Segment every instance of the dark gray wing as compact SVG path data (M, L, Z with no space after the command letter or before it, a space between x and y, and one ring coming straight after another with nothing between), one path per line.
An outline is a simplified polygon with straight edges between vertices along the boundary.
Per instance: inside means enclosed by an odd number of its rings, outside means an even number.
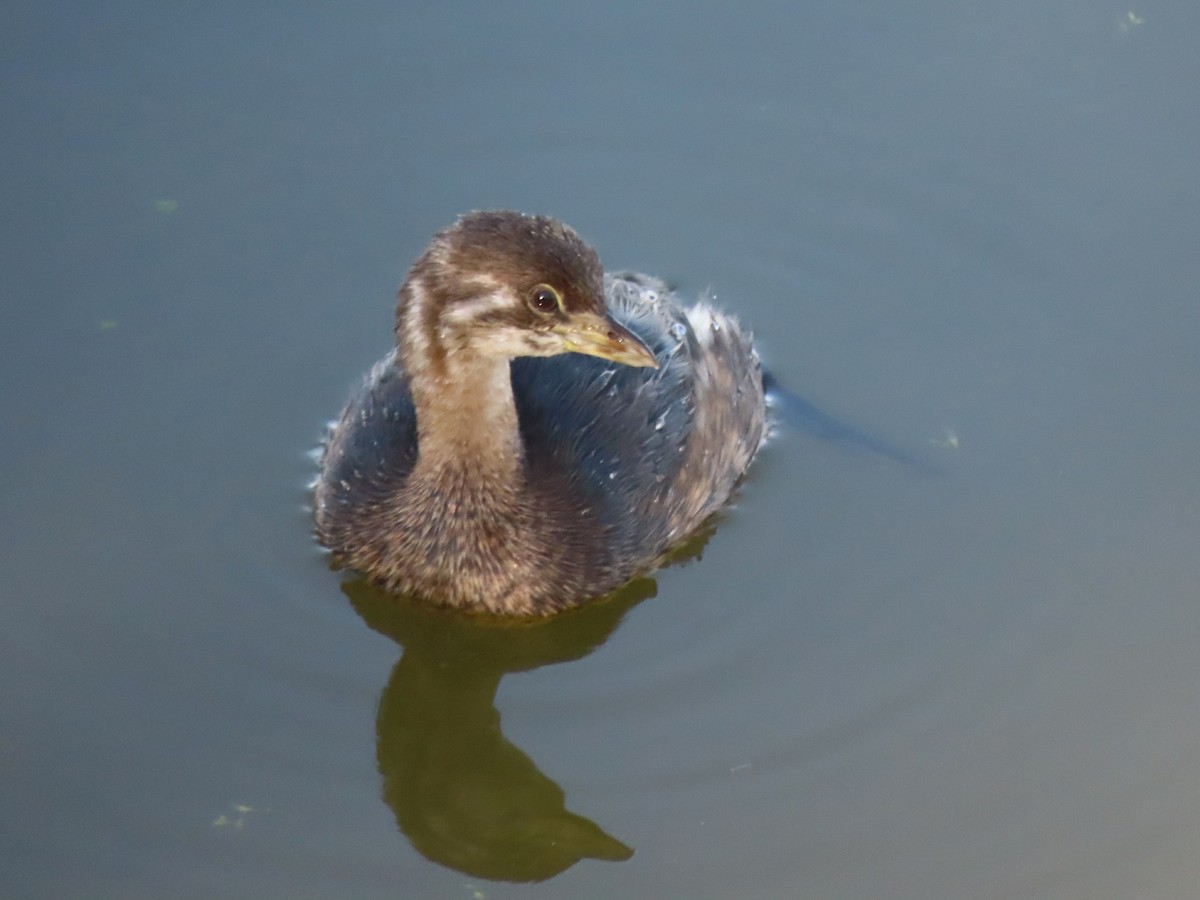
M346 405L337 424L330 432L323 455L316 496L318 526L323 530L342 520L335 510L358 507L385 500L407 478L415 463L417 454L416 418L407 377L397 363L394 351L375 365Z
M533 473L545 465L568 475L576 489L584 493L605 522L632 551L659 541L653 532L665 530L648 508L654 498L668 490L679 474L692 424L691 332L685 315L662 283L645 275L621 274L606 276L606 293L612 316L639 336L659 359L659 369L635 368L573 353L547 358L520 358L513 361L513 384L528 462Z

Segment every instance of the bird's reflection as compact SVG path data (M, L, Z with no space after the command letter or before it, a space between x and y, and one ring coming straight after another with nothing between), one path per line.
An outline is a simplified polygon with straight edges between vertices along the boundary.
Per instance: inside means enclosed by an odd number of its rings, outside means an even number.
M382 591L359 579L343 587L355 608L372 629L400 643L405 650L380 698L377 719L377 761L383 781L383 796L411 844L428 859L474 876L496 880L529 882L551 878L585 857L618 861L630 858L634 851L587 818L566 809L564 791L502 733L495 698L502 675L582 658L604 643L630 608L655 593L655 581L639 578L610 598L551 618L529 622L498 621L445 612Z

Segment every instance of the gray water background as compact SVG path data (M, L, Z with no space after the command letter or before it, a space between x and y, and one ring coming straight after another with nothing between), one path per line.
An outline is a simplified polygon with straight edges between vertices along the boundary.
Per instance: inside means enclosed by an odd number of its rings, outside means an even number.
M1200 53L1200 6L1186 2L917 3L168 5L7 3L0 18L0 895L16 897L505 897L1172 898L1200 896ZM505 737L566 793L566 805L635 852L626 862L585 860L534 886L486 880L425 859L383 799L376 718L403 649L351 603L308 535L309 451L359 375L389 346L394 289L430 234L465 209L512 207L562 216L594 243L608 265L653 271L692 294L709 290L756 329L764 357L784 383L843 417L935 461L940 478L791 432L776 438L700 560L661 573L654 597L631 606L589 653L504 676L495 698Z

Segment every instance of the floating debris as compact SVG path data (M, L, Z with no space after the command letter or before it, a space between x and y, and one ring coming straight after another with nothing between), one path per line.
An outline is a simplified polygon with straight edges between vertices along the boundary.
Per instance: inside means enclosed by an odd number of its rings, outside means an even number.
M1131 10L1126 13L1125 17L1118 20L1117 26L1119 31L1126 34L1131 32L1133 28L1137 27L1145 23L1145 19Z
M960 445L960 441L958 436L954 430L946 428L942 436L937 438L930 438L930 443L942 447L953 450L959 449Z
M229 828L236 832L243 830L248 815L266 811L257 809L245 804L233 804L233 814L222 814L212 821L212 827Z

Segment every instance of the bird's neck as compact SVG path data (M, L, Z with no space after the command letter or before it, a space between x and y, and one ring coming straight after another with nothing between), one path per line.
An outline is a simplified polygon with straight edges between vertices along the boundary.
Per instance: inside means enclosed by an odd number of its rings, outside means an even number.
M448 478L453 473L469 482L486 483L493 490L519 484L522 461L522 447L508 359L484 357L463 353L443 357L437 367L410 369L410 382L416 413L418 437L417 473Z
M414 474L431 486L448 485L469 489L473 486L502 493L519 485L522 460L522 449L508 357L485 355L459 341L446 340L439 318L442 303L435 302L427 268L436 268L437 254L431 251L417 263L399 292L395 333L399 358L408 375L416 413L419 452Z

